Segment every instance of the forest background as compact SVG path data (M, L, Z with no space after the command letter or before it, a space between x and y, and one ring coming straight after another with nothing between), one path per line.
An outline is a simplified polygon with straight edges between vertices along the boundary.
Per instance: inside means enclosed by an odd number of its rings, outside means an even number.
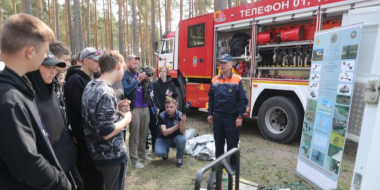
M0 0L0 30L2 29L4 20L12 14L25 13L38 17L53 29L57 40L64 42L70 49L73 55L79 52L85 47L94 47L100 50L104 50L108 49L117 50L124 56L132 53L141 57L141 63L145 66L154 66L155 59L153 51L155 41L160 41L162 34L166 31L174 31L179 21L190 18L214 12L215 11L242 5L253 2L255 0L145 0Z

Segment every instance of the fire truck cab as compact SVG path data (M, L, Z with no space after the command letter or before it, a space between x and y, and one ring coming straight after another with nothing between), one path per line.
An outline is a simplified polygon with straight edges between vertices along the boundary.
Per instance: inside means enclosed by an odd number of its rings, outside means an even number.
M212 77L218 75L219 56L228 52L233 58L233 72L243 78L244 88L249 100L249 104L245 115L251 118L255 116L258 120L258 126L263 136L269 140L281 143L287 143L296 139L301 134L308 96L315 100L318 96L318 91L307 92L318 85L318 77L310 75L310 69L317 70L321 68L316 64L311 67L311 60L322 58L323 50L313 50L313 43L320 43L314 40L314 32L340 26L344 20L344 14L351 9L380 5L380 1L350 0L326 0L322 1L306 0L264 0L180 21L176 31L164 34L160 51L157 60L157 67L168 66L179 95L180 108L185 102L190 101L194 107L207 109L208 95ZM347 137L358 140L359 133ZM312 76L314 82L309 85L309 80Z

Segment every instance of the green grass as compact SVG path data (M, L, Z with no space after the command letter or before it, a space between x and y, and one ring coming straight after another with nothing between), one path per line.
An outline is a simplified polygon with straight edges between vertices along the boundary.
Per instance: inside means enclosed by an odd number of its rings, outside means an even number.
M273 187L274 184L290 183L296 181L302 181L303 184L308 184L295 174L297 164L300 140L285 145L271 142L262 137L255 121L248 120L244 119L243 125L240 138L241 164L241 178L257 183L265 187ZM143 163L146 167L142 169L134 169L129 164L127 172L126 189L137 190L192 190L194 189L195 177L199 169L203 167L211 161L205 161L197 160L189 155L185 155L183 168L177 168L175 165L176 161L175 157L176 149L170 149L169 160L165 162L161 158L155 157L153 163ZM356 154L357 143L347 141L338 183L338 189L350 189L352 175ZM200 134L212 134L212 128L207 122L207 114L197 113L189 113L187 122L188 128L194 128ZM206 187L208 177L210 173L205 173L202 179L202 187Z

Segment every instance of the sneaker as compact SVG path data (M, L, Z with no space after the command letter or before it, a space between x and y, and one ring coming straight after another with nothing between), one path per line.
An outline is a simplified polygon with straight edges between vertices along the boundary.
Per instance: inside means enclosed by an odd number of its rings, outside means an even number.
M146 149L146 155L151 155L151 151L148 149Z
M183 159L177 159L176 167L180 168L183 167Z
M162 160L165 161L169 160L168 159L168 154L163 156L162 155Z
M153 160L153 159L147 156L146 156L142 158L141 161L146 162L152 162Z
M134 163L132 163L133 166L138 169L144 168L144 165L139 162L141 161L137 161Z

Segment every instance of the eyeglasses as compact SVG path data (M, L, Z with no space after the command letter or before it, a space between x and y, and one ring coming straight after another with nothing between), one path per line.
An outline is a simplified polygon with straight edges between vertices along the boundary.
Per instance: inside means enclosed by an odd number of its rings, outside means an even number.
M128 58L131 59L140 60L140 57L131 57L133 58Z

